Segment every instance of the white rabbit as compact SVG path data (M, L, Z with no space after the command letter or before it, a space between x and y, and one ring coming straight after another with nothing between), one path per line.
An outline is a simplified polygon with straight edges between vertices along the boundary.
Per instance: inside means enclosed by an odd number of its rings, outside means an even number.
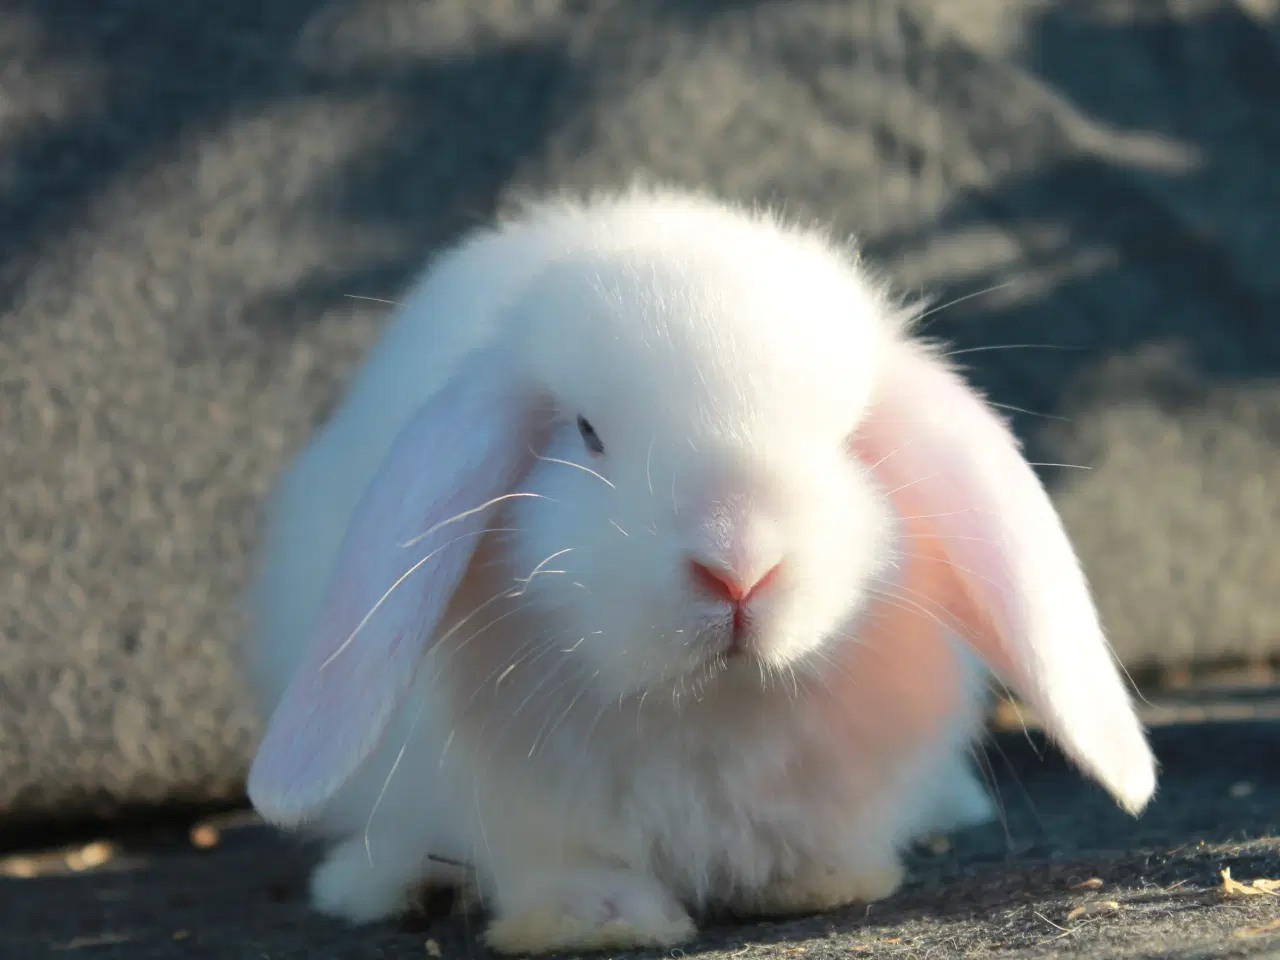
M486 942L504 953L678 944L695 934L692 915L714 905L761 915L816 911L890 895L904 879L899 851L923 832L986 820L993 808L967 763L981 724L987 667L1022 696L1069 755L1135 815L1155 791L1155 763L1104 639L1088 587L1053 506L1002 420L911 329L912 312L892 302L855 258L817 233L683 192L639 189L578 200L552 199L469 239L436 261L395 317L334 416L299 457L275 497L254 607L253 680L271 719L249 775L250 799L269 822L317 831L334 843L311 883L317 908L358 923L399 912L424 881L459 881L458 860L491 913Z

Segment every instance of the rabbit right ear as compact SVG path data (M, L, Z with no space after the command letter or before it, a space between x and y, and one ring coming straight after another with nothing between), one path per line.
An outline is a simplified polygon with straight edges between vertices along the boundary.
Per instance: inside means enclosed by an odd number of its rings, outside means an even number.
M1156 787L1156 764L1144 731L1109 648L1086 579L1055 506L1021 451L1016 438L990 406L934 352L916 340L889 343L872 410L862 424L856 448L897 508L910 554L910 595L926 598L939 626L955 627L987 665L1039 714L1047 732L1126 809L1135 814L1146 806Z
M368 757L380 741L396 707L411 684L426 648L499 503L519 480L531 442L530 404L496 354L485 350L470 357L452 380L420 408L400 432L355 511L341 546L307 656L281 698L259 746L247 781L250 800L263 818L285 827L312 818Z

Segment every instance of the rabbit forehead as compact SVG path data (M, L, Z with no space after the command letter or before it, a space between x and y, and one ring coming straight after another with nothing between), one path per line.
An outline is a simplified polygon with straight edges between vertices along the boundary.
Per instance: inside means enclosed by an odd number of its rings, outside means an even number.
M866 402L887 324L877 299L847 262L765 236L747 244L682 243L640 244L563 259L545 272L532 299L539 307L528 314L526 357L550 393L585 412L627 411L627 420L648 419L681 426L683 432L752 432L848 430Z

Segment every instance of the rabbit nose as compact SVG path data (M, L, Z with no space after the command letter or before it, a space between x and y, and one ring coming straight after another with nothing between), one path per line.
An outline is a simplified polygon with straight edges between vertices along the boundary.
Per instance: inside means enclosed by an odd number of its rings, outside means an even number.
M690 576L696 588L717 599L740 605L746 602L759 591L767 586L778 574L781 564L776 564L753 582L744 582L742 577L721 567L710 565L696 558L690 558L688 562Z

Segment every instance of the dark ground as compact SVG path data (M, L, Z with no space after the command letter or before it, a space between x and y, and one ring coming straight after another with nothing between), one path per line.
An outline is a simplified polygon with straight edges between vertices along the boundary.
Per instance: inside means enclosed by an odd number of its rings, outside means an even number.
M903 287L970 299L938 314L933 331L972 349L973 377L1014 415L1034 460L1090 466L1043 472L1085 561L1116 648L1134 670L1280 652L1280 125L1280 0L221 0L10 0L0 5L0 770L0 828L26 846L46 844L49 824L139 806L234 799L259 728L234 665L235 609L262 495L376 332L384 307L349 296L394 297L432 251L527 188L624 182L637 174L781 205L855 234ZM875 956L949 956L965 952L1090 956L1241 956L1270 942L1231 934L1277 913L1271 895L1219 900L1220 867L1243 879L1278 875L1276 728L1257 720L1161 730L1164 798L1146 818L1129 825L1084 784L1011 742L1017 777L996 758L1011 831L966 838L962 857L925 861L933 879L962 864L982 872L850 918L789 927L812 956L861 943ZM81 875L0 880L0 958L41 955L48 939L95 956L420 956L426 934L347 934L268 894L302 875L294 854L252 831L229 831L213 850L146 845ZM726 929L706 943L785 954L782 929ZM1072 903L1115 899L1119 912L1068 920ZM447 952L467 952L458 926L432 933ZM1069 887L1094 872L1106 885L1090 894ZM1028 858L1068 855L1047 871Z
M1243 690L1208 698L1224 712L1246 708L1278 718L1155 726L1155 745L1164 769L1159 800L1137 821L1118 812L1101 792L1082 783L1036 734L1000 733L985 754L1004 812L1003 823L957 835L950 851L921 851L914 859L918 875L905 891L888 901L827 916L767 924L712 923L682 954L709 958L948 958L952 957L1213 958L1280 956L1280 698ZM113 960L185 957L344 960L375 958L468 957L488 955L478 941L482 916L450 916L447 902L401 924L353 931L309 913L302 890L313 853L234 813L207 819L194 831L180 820L109 836L114 847L96 869L74 861L96 837L87 834L62 849L73 851L70 868L64 855L17 853L0 863L0 874L37 873L22 879L0 879L0 955L8 960L49 956L51 949ZM1271 892L1227 893L1222 870L1237 881L1278 880Z

